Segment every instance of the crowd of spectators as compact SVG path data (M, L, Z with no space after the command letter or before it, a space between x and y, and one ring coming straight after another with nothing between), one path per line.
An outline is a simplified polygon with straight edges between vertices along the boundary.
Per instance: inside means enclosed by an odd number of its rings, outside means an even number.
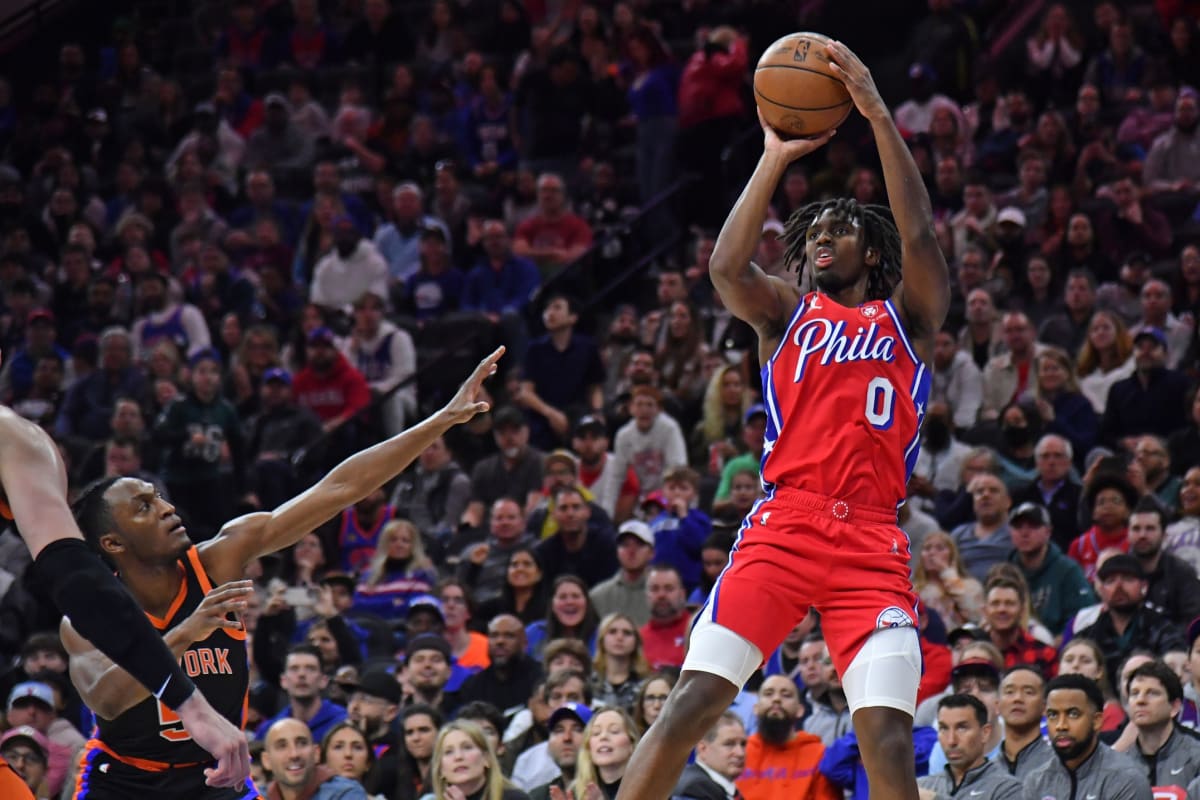
M757 500L765 423L755 332L725 310L707 275L717 229L738 189L736 151L757 143L749 83L754 59L773 38L838 16L828 2L576 0L219 0L156 19L134 13L88 39L61 41L52 73L0 77L0 401L51 432L69 465L72 493L99 477L136 476L155 483L203 542L240 512L278 506L348 454L417 422L488 347L506 344L501 376L486 386L494 410L432 444L402 476L251 572L259 591L244 616L253 676L246 729L254 739L256 778L282 796L421 798L613 797L638 738L658 715L683 661L689 624L725 563L742 518ZM868 64L903 64L905 78L878 75L927 184L953 286L951 315L935 342L933 390L900 524L909 537L925 667L915 725L919 775L976 767L943 737L952 719L973 730L978 752L1023 780L1052 756L1040 733L1060 712L1042 693L1055 674L1084 675L1103 694L1096 736L1129 756L1151 783L1184 787L1200 774L1200 758L1183 774L1153 767L1157 747L1194 748L1200 674L1200 335L1200 8L1190 2L998 3L913 0L902 51L861 49ZM814 614L809 614L700 745L676 792L682 797L868 797L846 702ZM91 719L68 680L55 609L29 579L29 556L12 533L0 535L0 699L6 699L1 752L44 798L68 788ZM754 260L785 277L783 220L808 202L835 196L887 201L873 143L852 119L825 150L789 169L774 201ZM597 292L661 240L683 242L613 291ZM460 375L440 360L463 330L476 333Z

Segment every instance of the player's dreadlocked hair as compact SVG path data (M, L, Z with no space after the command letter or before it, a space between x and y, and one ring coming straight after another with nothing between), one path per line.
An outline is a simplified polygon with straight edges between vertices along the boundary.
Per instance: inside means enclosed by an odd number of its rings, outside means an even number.
M102 552L100 546L100 537L114 527L111 509L105 497L106 493L121 477L111 477L95 481L83 490L72 507L73 514L87 544L98 554Z
M802 276L807 265L806 240L808 229L827 210L849 220L857 222L864 228L864 246L879 253L879 263L869 271L866 289L866 300L884 300L891 296L901 277L901 240L890 209L881 205L862 205L852 198L837 198L808 204L793 212L786 223L783 237L786 247L784 258L786 263L796 265L798 276Z

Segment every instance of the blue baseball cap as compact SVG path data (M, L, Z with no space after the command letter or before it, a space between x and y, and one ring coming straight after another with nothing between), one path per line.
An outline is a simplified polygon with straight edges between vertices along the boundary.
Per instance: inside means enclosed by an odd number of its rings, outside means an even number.
M572 718L577 720L582 726L586 726L594 713L586 704L570 702L563 705L553 711L548 720L547 725L548 730L552 730L557 722L566 718Z
M744 423L748 423L755 417L759 415L766 417L767 413L765 406L761 403L757 403L748 408L744 415Z
M190 357L188 361L189 367L193 368L202 361L207 360L213 361L219 367L224 363L219 352L215 348L209 347L200 350Z
M310 344L320 343L329 344L333 344L335 337L331 329L325 326L319 326L313 330L308 334L307 341Z
M1133 341L1135 344L1142 338L1149 337L1153 339L1164 348L1168 348L1168 340L1165 333L1161 328L1147 325L1139 328L1134 332Z
M292 377L289 371L280 367L274 367L265 371L263 375L263 382L278 381L290 386L292 383Z

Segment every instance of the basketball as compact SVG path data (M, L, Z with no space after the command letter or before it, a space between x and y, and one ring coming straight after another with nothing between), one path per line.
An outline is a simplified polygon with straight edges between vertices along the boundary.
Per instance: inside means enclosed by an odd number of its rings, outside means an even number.
M853 106L853 101L841 80L831 70L826 48L832 39L819 33L801 32L782 37L765 50L756 67L754 77L754 92L757 104L768 124L776 130L789 136L815 138L834 128L845 120Z

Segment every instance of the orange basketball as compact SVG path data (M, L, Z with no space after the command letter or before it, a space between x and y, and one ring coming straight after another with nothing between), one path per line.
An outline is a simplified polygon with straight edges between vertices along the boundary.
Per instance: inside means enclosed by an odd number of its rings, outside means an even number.
M801 32L782 37L767 48L757 64L754 77L754 91L757 104L768 124L781 133L791 136L814 138L839 125L850 113L853 102L843 83L830 69L830 63L825 49L832 39L819 33Z

